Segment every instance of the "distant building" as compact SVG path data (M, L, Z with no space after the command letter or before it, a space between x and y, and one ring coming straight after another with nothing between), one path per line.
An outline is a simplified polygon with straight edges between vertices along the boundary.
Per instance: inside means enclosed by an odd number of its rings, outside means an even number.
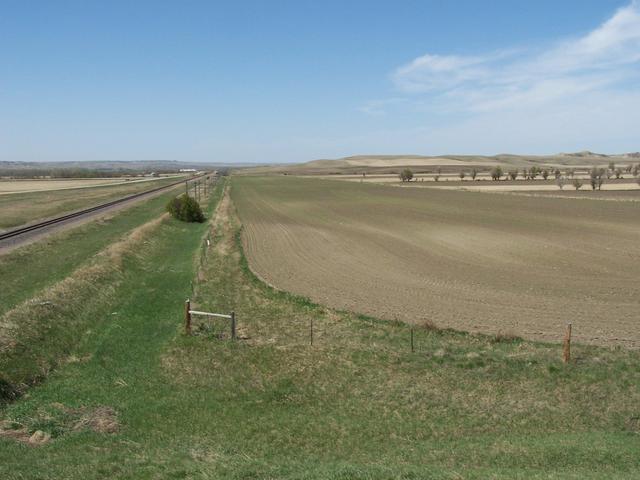
M196 169L190 168L183 168L179 170L179 172L184 173L192 172L196 172Z

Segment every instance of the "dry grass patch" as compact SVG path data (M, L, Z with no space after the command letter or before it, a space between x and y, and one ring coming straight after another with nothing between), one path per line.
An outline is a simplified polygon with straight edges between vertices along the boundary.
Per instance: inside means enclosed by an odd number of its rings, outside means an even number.
M40 408L35 416L29 418L20 423L8 420L0 422L0 436L8 438L34 446L42 445L67 433L91 430L96 433L105 434L117 433L121 427L116 410L108 406L70 408L60 403L53 403L44 408Z

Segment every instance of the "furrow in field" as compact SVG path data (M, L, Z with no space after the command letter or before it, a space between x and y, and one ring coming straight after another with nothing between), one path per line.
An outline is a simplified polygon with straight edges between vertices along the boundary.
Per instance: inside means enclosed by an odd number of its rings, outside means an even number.
M564 323L573 322L578 341L640 346L640 328L636 319L640 298L636 267L640 254L640 223L632 205L617 203L500 196L463 192L403 189L306 179L268 178L242 178L237 180L233 197L244 225L247 254L253 269L271 284L334 307L412 322L430 320L443 327L491 333L508 331L532 338L555 340L561 338Z

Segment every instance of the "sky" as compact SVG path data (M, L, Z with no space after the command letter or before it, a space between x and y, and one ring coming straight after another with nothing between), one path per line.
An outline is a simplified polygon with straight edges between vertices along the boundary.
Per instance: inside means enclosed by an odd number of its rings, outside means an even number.
M204 162L295 162L363 154L543 154L587 150L614 154L640 150L640 2L615 0L319 1L70 1L0 0L0 161L58 161L167 159Z

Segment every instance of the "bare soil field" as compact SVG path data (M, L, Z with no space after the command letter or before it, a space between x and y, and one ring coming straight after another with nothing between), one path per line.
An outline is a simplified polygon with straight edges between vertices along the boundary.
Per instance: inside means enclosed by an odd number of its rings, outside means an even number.
M474 181L469 177L467 172L466 178L461 180L458 173L438 174L438 180L435 180L436 173L415 174L411 182L402 182L397 174L379 174L359 175L355 174L337 175L314 175L314 178L348 181L360 183L373 183L395 185L407 187L422 187L459 188L477 191L490 190L503 191L538 190L542 191L551 190L560 191L555 179L551 178L545 180L541 178L533 180L519 178L515 180L502 179L498 181L493 181L488 173L480 171ZM615 179L607 179L602 186L602 190L639 190L640 186L635 178L628 176L627 178ZM583 185L581 191L591 190L589 183L590 175L586 172L578 172L573 178L565 179L564 190L575 190L571 183L574 178L582 180Z
M486 182L482 183L478 182L465 184L459 182L455 185L443 185L440 182L437 188L484 192L522 192L533 191L562 192L556 184L531 181L523 181L518 183L514 182ZM640 185L635 182L627 181L629 182L604 183L601 187L601 192L614 191L627 191L640 190ZM575 188L568 182L562 191L571 191L575 192ZM582 185L581 191L590 191L593 189L588 185ZM413 182L408 186L419 186L419 181L414 185Z
M243 240L251 268L261 277L278 288L309 297L317 303L383 318L416 323L433 322L439 327L475 332L513 334L532 339L561 341L565 323L573 322L575 340L584 343L640 348L638 263L640 259L640 219L635 202L590 202L569 198L490 194L430 188L390 188L380 185L288 177L234 177L231 192L244 228Z

